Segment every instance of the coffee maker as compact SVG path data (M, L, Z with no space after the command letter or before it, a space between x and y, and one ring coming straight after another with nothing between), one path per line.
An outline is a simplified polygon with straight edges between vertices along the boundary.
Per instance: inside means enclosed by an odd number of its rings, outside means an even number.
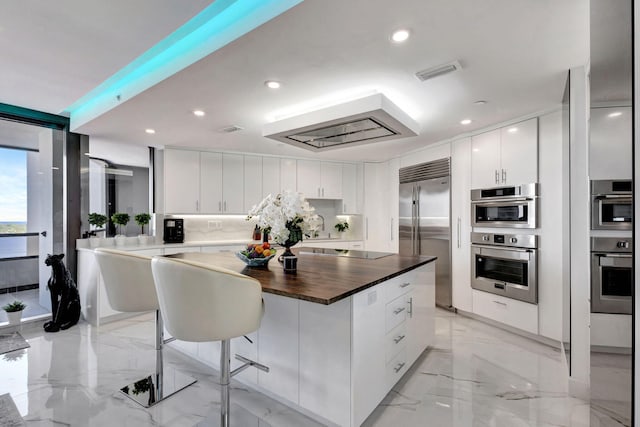
M184 243L184 219L178 218L164 218L164 235L163 239L164 243Z

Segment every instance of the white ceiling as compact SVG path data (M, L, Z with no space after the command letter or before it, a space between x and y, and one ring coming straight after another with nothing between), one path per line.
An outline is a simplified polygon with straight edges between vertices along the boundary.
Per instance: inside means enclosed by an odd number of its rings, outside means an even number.
M395 2L380 0L308 0L76 130L97 140L146 145L168 145L344 160L383 160L450 137L560 105L568 68L586 64L589 57L589 2L578 0L406 0ZM0 42L0 52L11 66L0 68L0 102L58 113L201 10L209 2L157 0L87 2L68 0L51 2L29 1L1 3ZM418 121L422 130L417 137L325 152L316 154L262 137L262 128L272 114L285 110L296 112L302 103L315 103L337 94L368 94L379 90ZM413 73L457 59L463 67L461 71L421 83ZM412 36L405 44L393 45L388 38L392 30L402 27L411 29ZM269 78L283 82L283 87L276 91L267 89L262 83ZM243 130L226 135L218 130L229 125L240 125ZM200 120L190 113L197 107L208 113ZM466 128L458 123L463 118L474 119ZM157 129L155 135L144 134L145 127ZM487 100L486 106L473 105L476 100Z

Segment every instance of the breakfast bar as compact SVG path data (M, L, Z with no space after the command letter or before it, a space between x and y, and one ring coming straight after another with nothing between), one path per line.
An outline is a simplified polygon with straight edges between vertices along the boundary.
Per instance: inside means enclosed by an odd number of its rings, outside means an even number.
M262 284L265 310L260 329L248 337L231 340L232 359L238 354L270 367L270 372L247 370L239 374L236 379L328 425L359 426L433 340L435 299L435 256L402 256L388 253L311 248L293 249L299 259L296 273L284 272L282 266L274 258L267 267L258 268L248 267L231 253L182 253L169 256L218 266L255 278ZM217 369L219 343L189 343L174 341L171 346ZM232 360L232 368L241 363Z

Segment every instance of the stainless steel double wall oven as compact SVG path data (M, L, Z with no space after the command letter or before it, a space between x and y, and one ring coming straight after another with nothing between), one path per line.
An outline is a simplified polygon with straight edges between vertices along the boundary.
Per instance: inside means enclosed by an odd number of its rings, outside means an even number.
M538 236L531 234L510 234L508 231L516 231L526 229L536 229L538 225L538 183L515 186L471 190L471 215L473 227L506 228L507 233L483 232L471 232L471 286L475 289L535 304L538 300L537 283L537 264Z

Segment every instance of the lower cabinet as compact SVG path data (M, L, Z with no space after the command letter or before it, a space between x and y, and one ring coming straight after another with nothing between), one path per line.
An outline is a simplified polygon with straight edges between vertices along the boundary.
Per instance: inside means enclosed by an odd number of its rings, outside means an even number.
M534 334L538 334L538 306L536 305L505 297L477 290L472 290L473 298L473 313L487 318Z

